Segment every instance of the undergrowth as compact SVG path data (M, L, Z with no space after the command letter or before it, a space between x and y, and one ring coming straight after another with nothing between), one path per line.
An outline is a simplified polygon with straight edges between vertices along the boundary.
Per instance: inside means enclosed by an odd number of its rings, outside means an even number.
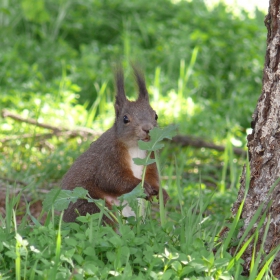
M66 207L72 199L85 198L90 199L85 193L84 189L77 189L69 196L56 196L54 191L47 198L45 208L48 214L43 223L30 214L27 205L26 214L21 223L17 224L15 215L14 208L21 194L6 204L6 218L2 218L0 236L2 242L0 247L1 257L0 274L2 279L121 279L237 279L274 279L269 269L274 257L279 250L279 246L266 256L260 253L254 257L249 277L242 276L242 254L248 245L258 239L258 230L265 222L266 212L262 213L263 205L259 208L242 237L237 239L238 230L242 223L240 216L244 201L242 203L236 216L226 222L220 222L212 218L207 211L214 193L207 197L201 191L197 199L189 203L184 202L179 183L178 192L179 209L167 212L166 221L162 224L159 214L152 212L148 204L146 219L132 217L123 219L118 212L114 212L118 221L116 230L109 226L103 226L98 213L77 218L77 223L63 223L61 217L54 213L54 209ZM258 225L252 236L248 236L249 231L253 228L259 218ZM236 249L232 256L228 251L233 245ZM63 200L67 202L63 207Z

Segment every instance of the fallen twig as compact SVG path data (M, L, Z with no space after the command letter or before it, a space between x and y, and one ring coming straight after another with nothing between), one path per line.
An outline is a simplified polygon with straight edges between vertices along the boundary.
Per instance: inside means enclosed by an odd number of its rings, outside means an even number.
M4 177L0 177L0 180L10 182L8 183L13 183L25 186L27 186L27 184L25 182L18 180L8 178Z
M15 135L9 136L2 138L0 142L4 143L10 141L12 141L20 139L26 139L33 138L39 141L43 139L43 140L48 139L53 137L54 135L54 133L34 134L36 135L32 134ZM59 132L55 134L57 136L64 134L61 132Z
M1 140L1 142L5 142L18 139L19 138L32 138L32 137L45 139L50 138L54 135L59 136L64 135L62 136L75 137L79 136L83 137L89 135L95 136L99 136L103 133L101 132L97 132L91 129L83 127L72 130L68 128L63 127L59 127L52 125L40 122L34 119L30 118L24 118L17 114L16 114L4 109L1 114L3 118L7 118L8 117L20 122L24 122L33 125L43 128L48 129L53 131L53 133L35 135L33 134L28 134L16 136L10 136L5 138Z
M177 143L183 146L190 146L198 148L204 148L213 149L219 151L225 151L225 146L217 145L213 143L205 141L200 138L197 138L190 136L176 135L178 136L173 137L172 141L173 143ZM238 155L245 156L246 156L247 152L241 148L233 147L233 152Z
M16 194L22 191L22 188L10 188L9 192L11 193L9 194ZM1 183L0 181L0 193L6 193L7 190L7 186L2 184ZM50 190L44 189L37 189L36 192L39 193L46 194L50 192ZM29 192L29 190L26 190L26 192Z

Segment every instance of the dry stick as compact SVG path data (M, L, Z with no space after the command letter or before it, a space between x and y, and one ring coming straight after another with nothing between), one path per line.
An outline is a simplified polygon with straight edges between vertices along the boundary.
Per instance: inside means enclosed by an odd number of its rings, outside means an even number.
M9 117L13 119L18 121L27 123L38 126L43 128L50 129L54 131L60 131L64 130L57 127L47 124L45 124L41 123L34 119L30 118L24 118L19 115L13 113L8 111L9 110L4 109L3 111L2 109L2 114L1 114L3 118L5 118Z
M48 139L53 137L54 135L54 133L46 133L42 134L35 134L37 135L32 134L14 135L6 137L0 140L1 143L4 143L10 141L21 139L35 138L37 140L42 140ZM55 133L56 136L59 136L63 134L62 132L59 132Z
M51 133L35 134L37 135L31 134L15 135L6 137L0 140L1 143L5 143L6 142L20 139L21 140L23 139L34 138L38 141L49 139L53 137L54 136L62 136L71 138L81 136L79 137L84 137L88 135L92 135L89 133L84 133L86 132L79 133L76 131L55 131ZM95 133L94 136L98 136L102 134L100 133Z
M16 114L12 113L7 110L2 110L2 117L4 118L9 117L15 120L48 129L53 130L53 134L51 134L31 135L26 134L23 136L21 135L17 138L29 138L33 137L38 138L51 138L54 133L54 135L59 136L61 135L71 137L84 136L91 135L96 137L101 135L101 132L95 132L94 130L87 128L79 128L72 130L65 128L59 128L55 126L38 122L37 120L29 118L23 118ZM206 148L213 149L219 151L224 151L226 147L219 145L215 145L214 143L206 142L200 138L196 138L189 136L178 135L173 138L172 143L177 143L183 146L190 146L198 148ZM238 155L246 156L247 152L240 148L234 147L233 152ZM13 140L18 136L11 136L3 139L0 141L3 142Z
M12 113L7 110L2 110L1 114L3 118L5 118L9 117L17 121L23 122L43 128L52 130L54 134L45 134L35 135L27 134L23 135L24 137L21 135L17 138L31 138L33 137L44 138L44 139L52 137L54 135L58 136L63 135L70 137L84 136L89 135L95 136L99 136L103 133L97 132L91 129L83 127L82 128L78 128L74 130L71 130L67 128L62 127L60 128L52 125L39 122L37 120L30 118L24 118L17 114ZM4 138L4 139L0 141L3 142L17 139L15 135L10 137Z
M13 183L25 186L27 185L25 182L18 180L8 178L2 177L0 177L0 180L6 181L10 183Z
M177 143L183 146L190 146L198 148L206 148L213 149L219 151L225 151L225 147L220 145L217 145L213 143L207 142L203 140L200 138L195 138L191 136L188 136L178 135L174 137L173 137L172 141L173 143ZM247 152L244 150L243 149L234 147L233 150L234 153L241 156L246 156Z
M11 193L9 194L14 194L18 193L24 189L20 188L15 188L11 187L9 191ZM0 183L0 193L5 193L7 190L7 186L5 185L1 185L1 181ZM46 194L50 192L50 190L44 189L37 189L36 192L39 193ZM11 182L16 184L19 183L18 180L17 182ZM8 178L3 178L7 181ZM26 187L29 184L25 184Z

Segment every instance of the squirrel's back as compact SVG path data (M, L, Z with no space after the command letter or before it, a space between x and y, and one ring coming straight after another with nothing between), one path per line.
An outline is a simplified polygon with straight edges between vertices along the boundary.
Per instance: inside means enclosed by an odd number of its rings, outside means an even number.
M115 138L114 128L112 127L100 136L97 140L93 142L87 150L75 160L75 161L63 178L61 185L63 189L71 190L78 186L86 188L92 196L92 189L97 188L99 185L102 178L106 177L115 172L115 169L118 168L118 157L122 152L122 145L118 145L116 142L116 136Z

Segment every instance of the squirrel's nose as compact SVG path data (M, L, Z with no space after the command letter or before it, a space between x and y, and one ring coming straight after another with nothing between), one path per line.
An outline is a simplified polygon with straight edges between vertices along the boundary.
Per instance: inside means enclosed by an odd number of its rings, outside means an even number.
M148 134L149 132L153 127L151 124L145 124L142 126L142 130Z

